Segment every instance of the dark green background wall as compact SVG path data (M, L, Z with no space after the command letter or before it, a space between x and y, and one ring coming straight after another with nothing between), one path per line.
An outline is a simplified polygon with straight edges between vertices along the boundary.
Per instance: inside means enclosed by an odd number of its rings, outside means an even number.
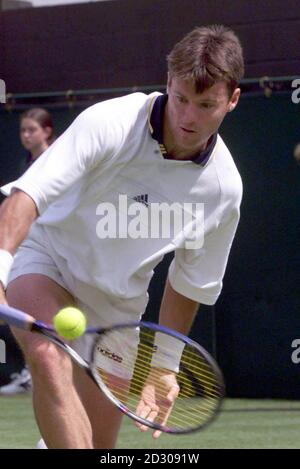
M300 13L299 0L212 0L116 0L54 7L34 8L0 12L0 77L6 81L8 93L16 93L78 89L150 85L164 82L166 77L165 58L174 44L195 26L219 23L232 27L240 38L244 47L247 77L296 75L300 73Z
M289 94L268 98L262 97L244 98L237 112L224 125L223 134L229 142L244 181L244 193L241 222L230 261L222 297L217 305L218 323L218 345L219 359L227 376L228 390L231 395L287 397L300 397L299 367L291 362L291 340L300 337L300 255L299 251L300 217L300 168L292 158L294 144L300 140L300 106L292 103Z
M270 98L254 95L244 95L238 107L225 121L221 133L232 152L244 182L244 195L241 214L241 220L225 277L223 293L214 308L202 306L192 332L209 350L215 352L225 375L229 395L234 396L300 398L300 366L291 362L291 341L300 337L300 245L299 241L300 227L300 170L292 156L294 146L300 139L300 106L292 103L290 94L274 94ZM18 135L18 112L7 113L3 109L0 113L0 177L3 182L13 179L23 167L25 155L20 145ZM150 302L147 315L152 319L156 317L164 279L170 258L166 258L157 269L155 280L150 287ZM58 134L71 122L79 111L69 108L52 111ZM0 365L3 375L5 367Z

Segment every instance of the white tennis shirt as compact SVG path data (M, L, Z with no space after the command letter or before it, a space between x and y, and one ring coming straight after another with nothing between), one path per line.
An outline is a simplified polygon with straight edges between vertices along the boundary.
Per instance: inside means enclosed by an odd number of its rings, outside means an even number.
M145 94L135 93L127 96L110 100L93 105L81 113L69 127L18 180L2 187L2 192L8 195L13 188L18 188L28 194L35 202L40 215L35 223L43 227L44 234L58 257L62 259L73 276L83 285L98 289L111 298L125 303L129 301L131 310L141 312L147 302L147 289L155 267L167 252L175 251L175 257L169 269L169 280L175 290L185 296L204 304L213 305L221 292L223 277L238 221L242 189L241 179L229 151L220 136L216 135L207 155L198 162L173 160L165 157L162 152L163 146L154 138L159 129L152 129L160 118L156 108L154 117L154 108L164 97L159 93ZM187 249L182 236L156 237L138 237L126 236L124 224L124 205L120 208L120 197L141 207L144 216L153 204L191 204L204 204L204 241L202 247ZM118 229L118 236L105 238L100 232L116 213L123 220ZM135 218L127 214L127 224ZM112 210L108 216L107 208Z

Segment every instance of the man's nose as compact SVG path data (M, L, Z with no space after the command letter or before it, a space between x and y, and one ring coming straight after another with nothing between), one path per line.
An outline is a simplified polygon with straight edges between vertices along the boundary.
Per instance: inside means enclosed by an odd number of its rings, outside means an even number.
M182 115L181 114L182 120L185 124L193 125L197 122L199 121L198 110L195 106L191 105L187 105Z

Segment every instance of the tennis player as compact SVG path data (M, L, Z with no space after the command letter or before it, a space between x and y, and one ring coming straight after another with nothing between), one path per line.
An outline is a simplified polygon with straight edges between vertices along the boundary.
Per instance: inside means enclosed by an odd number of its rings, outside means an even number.
M160 312L160 323L183 333L188 333L200 303L214 305L220 293L228 256L238 223L242 189L241 179L230 153L218 132L224 117L236 107L240 96L239 82L243 74L242 48L236 34L222 26L208 26L195 29L176 44L168 57L168 73L167 94L153 93L149 95L137 93L99 103L86 109L21 178L1 188L8 197L2 204L0 214L0 277L3 287L0 300L25 311L46 322L51 322L53 316L62 306L75 304L84 310L90 324L107 325L141 318L147 303L147 290L154 268L167 252L175 251L175 257L170 267ZM31 334L14 330L15 335L23 350L33 377L33 401L37 422L48 448L112 448L115 444L122 417L121 413L99 393L93 383L72 367L69 358L54 346ZM202 215L202 223L190 237L190 222L166 236L145 228L147 215L154 206L170 207L173 203L187 211L195 206ZM168 369L162 371L169 384L170 407L178 392L178 384ZM151 404L142 401L139 407L140 415L149 415ZM114 355L122 354L122 346L115 344ZM139 226L135 217L138 205L140 211ZM162 217L162 224L170 223Z

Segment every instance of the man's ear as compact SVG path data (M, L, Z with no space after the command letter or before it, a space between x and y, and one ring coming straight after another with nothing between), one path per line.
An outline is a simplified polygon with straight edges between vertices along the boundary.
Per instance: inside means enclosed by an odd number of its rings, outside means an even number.
M233 93L228 104L228 112L230 112L234 110L238 103L241 93L241 92L240 88L236 88Z

